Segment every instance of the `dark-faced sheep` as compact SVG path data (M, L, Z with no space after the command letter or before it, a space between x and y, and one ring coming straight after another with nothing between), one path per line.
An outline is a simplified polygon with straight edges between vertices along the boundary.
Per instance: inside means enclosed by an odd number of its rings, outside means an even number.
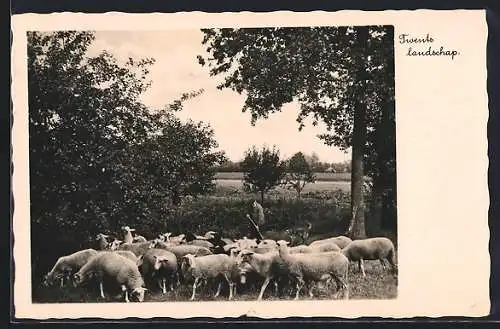
M155 281L164 294L166 293L166 281L168 280L170 286L170 290L174 291L174 286L178 281L178 267L176 255L166 250L153 248L140 257L137 263L140 271L146 281Z

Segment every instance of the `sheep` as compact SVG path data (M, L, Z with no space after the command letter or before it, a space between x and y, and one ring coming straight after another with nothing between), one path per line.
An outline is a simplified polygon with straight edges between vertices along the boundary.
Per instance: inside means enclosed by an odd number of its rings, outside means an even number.
M341 253L337 252L314 253L306 254L290 254L288 251L288 241L280 240L278 243L280 257L286 265L290 274L296 281L296 293L295 300L299 299L300 290L307 283L309 287L309 296L313 298L313 282L332 280L336 281L338 288L337 296L342 290L344 299L348 299L348 288L347 281L349 262L348 258Z
M124 293L125 302L130 302L129 295L130 291L130 297L140 302L144 302L144 294L147 290L144 286L144 281L135 262L114 252L107 252L103 251L94 257L77 272L73 277L76 285L78 286L92 277L96 277L99 282L101 297L105 298L103 286L103 282L105 278L113 279L121 288Z
M149 241L144 237L140 235L137 235L133 237L133 243L137 243L146 242Z
M288 250L290 254L301 253L312 253L323 252L327 252L332 251L339 252L342 250L334 243L324 243L322 244L318 244L313 246L309 246L301 245L293 247L289 247Z
M387 260L390 265L393 275L395 275L397 271L397 267L395 263L395 248L393 243L390 239L383 237L377 237L373 238L363 239L353 241L340 251L351 261L358 262L360 271L361 271L364 277L366 276L364 268L364 260L379 260L383 268L386 268L385 260Z
M277 251L277 244L275 240L269 239L265 239L260 241L259 242L257 246L257 247L262 248L260 247L269 248L275 248Z
M123 242L126 243L133 243L133 237L132 232L136 231L134 230L136 229L132 229L128 226L122 226L121 229L124 235Z
M133 252L137 257L147 252L150 247L151 242L147 241L146 242L130 243L123 243L118 246L112 245L111 250L124 250Z
M161 242L167 242L171 244L175 244L178 245L184 242L185 242L185 234L181 234L177 236L171 237L172 233L168 232L163 234L164 239L165 240Z
M199 246L204 247L209 249L214 248L214 244L206 240L200 239L196 239L188 242L185 244Z
M329 243L335 243L340 249L344 249L347 245L351 243L352 241L349 237L343 236L336 236L338 237L333 237L325 239L319 240L314 241L309 244L309 246L315 246L320 244Z
M98 233L100 234L97 234L96 238L95 238L97 242L97 249L100 250L107 250L110 244L108 240L109 236L102 233Z
M262 277L264 277L264 281L261 287L257 300L262 300L265 291L269 283L274 279L275 290L277 291L278 284L276 280L281 277L288 277L288 270L286 265L279 256L278 251L269 252L263 254L259 254L247 249L243 249L239 254L240 258L240 266L244 263L248 263L255 271L258 274Z
M145 279L157 279L157 282L164 295L166 292L166 280L169 279L170 289L172 292L174 288L174 283L177 278L178 282L178 267L176 255L166 250L153 248L148 250L144 255L140 256L137 262L140 271Z
M209 255L196 257L191 254L183 256L182 270L184 275L194 277L193 292L190 300L194 300L197 286L200 280L214 279L221 275L225 278L229 285L229 300L233 299L233 291L234 284L232 278L234 271L237 266L237 262L234 258L224 254ZM220 294L221 286L220 282L215 296L215 299Z
M200 246L184 244L182 245L173 245L168 243L164 243L158 240L154 240L149 244L149 248L155 248L167 250L174 253L177 256L178 260L182 257L188 254L192 254L198 256L203 256L212 254L212 252L207 248Z
M64 285L64 277L70 278L68 277L77 271L89 261L90 259L99 253L94 249L88 248L59 258L51 270L44 276L43 285L48 286L53 284L55 280L60 279L61 284L60 285L62 288Z
M136 262L138 261L138 257L132 252L127 250L116 250L112 251L124 257L129 259L134 262Z

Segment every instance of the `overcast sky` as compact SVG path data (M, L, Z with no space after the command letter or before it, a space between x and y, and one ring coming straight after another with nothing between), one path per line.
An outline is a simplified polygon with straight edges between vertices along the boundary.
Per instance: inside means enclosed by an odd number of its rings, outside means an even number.
M231 160L238 161L242 159L244 151L253 145L260 147L264 145L279 147L282 157L288 157L299 151L309 155L313 152L317 153L321 161L340 162L350 160L350 152L346 153L334 147L327 146L315 136L326 131L322 125L314 127L309 123L300 133L296 119L298 112L298 103L285 104L281 113L271 114L267 120L258 120L254 128L250 124L250 114L241 112L244 101L244 96L227 89L221 91L216 89L216 85L221 81L222 77L210 77L206 66L199 65L196 58L198 54L205 55L205 49L201 44L203 33L198 30L171 30L169 31L134 31L130 32L118 31L108 32L100 31L95 33L96 38L88 53L94 55L105 49L119 59L153 57L156 61L150 70L151 88L141 97L144 103L153 108L160 108L178 98L183 93L203 88L205 92L200 96L186 102L182 111L177 114L182 119L190 119L209 123L214 130L220 149L224 150Z

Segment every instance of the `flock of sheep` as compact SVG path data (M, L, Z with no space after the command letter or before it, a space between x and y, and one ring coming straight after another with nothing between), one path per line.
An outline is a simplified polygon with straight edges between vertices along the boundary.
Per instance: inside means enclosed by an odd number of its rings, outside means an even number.
M395 248L391 240L384 237L354 240L344 236L331 237L306 244L295 245L286 240L244 238L240 239L223 238L216 232L210 231L202 236L190 234L181 234L173 237L171 233L160 234L157 238L150 240L135 234L135 230L127 226L122 227L123 240L114 239L110 243L108 235L98 234L96 238L98 245L95 249L86 249L59 258L51 271L46 274L42 283L46 286L72 284L77 287L92 281L99 285L101 297L105 299L104 288L109 284L121 289L125 301L144 301L145 290L161 290L163 294L173 290L182 285L192 284L191 300L195 300L197 288L202 284L215 283L217 287L214 297L219 296L223 284L227 283L229 290L229 300L233 299L238 291L248 285L260 285L258 300L262 300L265 291L269 283L273 283L276 293L285 286L295 287L295 299L298 299L302 289L307 287L310 298L314 296L313 292L320 284L331 290L334 282L336 286L335 298L349 299L348 277L350 262L358 262L361 273L366 277L363 260L379 260L385 270L388 264L392 273L396 276Z

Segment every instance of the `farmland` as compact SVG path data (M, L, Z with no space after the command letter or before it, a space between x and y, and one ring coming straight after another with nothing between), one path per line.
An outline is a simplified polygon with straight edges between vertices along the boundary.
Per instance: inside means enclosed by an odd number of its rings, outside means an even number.
M316 181L327 182L349 182L351 178L351 173L333 173L319 172L314 174ZM216 172L216 180L243 180L243 172Z

